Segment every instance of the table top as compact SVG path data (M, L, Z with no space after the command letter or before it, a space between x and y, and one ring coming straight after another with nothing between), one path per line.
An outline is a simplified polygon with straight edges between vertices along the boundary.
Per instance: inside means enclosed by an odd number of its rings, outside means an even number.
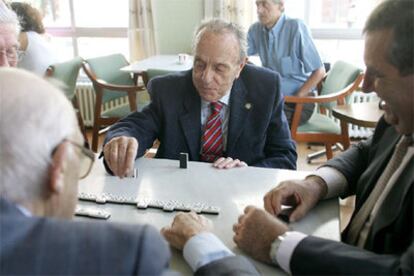
M346 122L351 123L358 126L374 128L383 114L383 111L379 109L379 104L378 100L373 102L357 103L342 105L337 106L332 109L332 115L337 118Z
M119 196L142 197L163 200L174 200L188 204L198 202L221 208L219 215L205 215L214 222L214 233L236 254L243 254L236 246L233 240L232 226L247 205L255 205L263 208L263 195L278 184L282 180L305 177L308 172L250 167L221 170L213 168L211 164L200 162L188 162L188 169L179 169L179 161L172 160L140 158L136 163L138 170L138 177L122 179L108 175L105 171L101 162L96 162L90 175L79 183L79 192L98 194L104 193ZM322 201L302 220L290 225L292 229L306 233L335 240L340 240L339 225L339 208L337 199ZM101 205L91 202L79 201L80 206L93 206L112 213L109 222L138 223L148 223L160 229L164 226L170 225L176 213L170 213L155 209L141 210L132 205L106 204ZM191 270L178 250L172 250L171 268L185 275L192 275ZM263 274L284 275L283 271L272 266L253 261L259 271Z
M193 65L193 57L188 54L187 59L183 64L179 62L178 54L176 55L160 55L152 56L148 58L135 62L125 67L121 68L122 71L133 73L140 73L148 70L149 69L153 69L171 71L183 71L191 69Z

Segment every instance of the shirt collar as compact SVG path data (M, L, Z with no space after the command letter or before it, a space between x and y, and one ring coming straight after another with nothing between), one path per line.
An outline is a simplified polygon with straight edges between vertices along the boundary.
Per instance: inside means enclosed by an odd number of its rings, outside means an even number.
M283 26L286 19L286 17L285 13L282 13L280 17L276 23L272 28L273 29L268 30L265 26L263 26L263 30L264 32L268 32L272 34L275 36L279 33L282 27Z
M26 208L21 205L17 204L16 203L17 210L18 208L20 212L24 215L28 217L32 217L32 213Z
M229 104L230 97L231 91L231 90L227 92L226 95L219 99L218 101L226 106L230 105ZM209 104L210 103L202 99L202 107L208 106Z

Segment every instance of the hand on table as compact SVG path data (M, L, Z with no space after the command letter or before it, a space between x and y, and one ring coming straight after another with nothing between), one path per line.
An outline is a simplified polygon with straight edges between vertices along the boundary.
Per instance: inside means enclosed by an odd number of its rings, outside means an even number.
M186 242L192 237L202 232L211 232L213 228L212 222L208 219L202 215L198 215L193 211L189 213L185 213L181 212L176 215L170 227L165 227L160 230L162 234L165 238L173 247L177 249L182 250Z
M271 263L270 254L270 248L272 243L278 236L283 234L288 230L288 226L278 219L264 210L251 206L247 206L244 211L244 214L240 216L237 223L233 225L233 230L235 234L233 239L239 248L254 258L262 262Z
M105 146L103 150L104 156L106 162L113 174L121 178L130 176L133 171L135 159L137 154L138 146L138 142L135 138L123 136L112 138Z
M289 221L293 222L298 220L305 216L317 203L321 199L325 196L327 189L326 183L319 177L315 176L311 176L304 180L290 180L281 182L278 186L267 193L264 198L264 206L265 210L274 215L279 215L282 210L282 205L287 205L295 207L289 217Z
M236 167L244 167L249 166L243 161L238 160L240 159L234 159L230 157L220 157L220 158L216 160L213 164L213 167L220 169L228 169Z

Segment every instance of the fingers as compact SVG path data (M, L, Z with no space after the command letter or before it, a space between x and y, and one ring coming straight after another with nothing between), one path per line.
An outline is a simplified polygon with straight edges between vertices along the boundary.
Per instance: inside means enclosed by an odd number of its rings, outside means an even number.
M278 215L281 210L282 200L282 193L276 188L268 192L264 197L264 207L266 211L274 215Z
M285 181L280 183L277 187L269 191L264 197L264 206L265 210L274 215L278 215L282 210L282 205L289 205L294 206L299 205L294 196L297 191L300 187L297 186L295 182L291 181Z
M107 163L113 174L122 178L127 176L131 174L133 170L135 158L137 153L138 147L138 143L136 139L131 137L120 136L112 139L105 145L103 150L105 159Z
M230 157L224 158L226 157L222 157L218 159L213 163L213 167L220 169L228 169L236 167L245 167L249 165L243 161L238 160L240 159L234 159Z
M308 205L298 193L294 193L296 194L294 196L297 203L297 207L294 210L289 217L289 221L292 222L294 222L304 217L311 207L312 206L308 206Z

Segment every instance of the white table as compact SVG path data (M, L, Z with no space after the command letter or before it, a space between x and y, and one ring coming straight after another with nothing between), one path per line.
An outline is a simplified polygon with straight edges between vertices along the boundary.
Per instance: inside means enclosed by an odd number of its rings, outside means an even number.
M183 71L191 69L193 65L193 57L189 55L187 59L183 64L179 63L178 55L157 55L133 63L128 66L121 68L121 70L131 73L141 73L146 71L149 69L154 69L170 71Z
M95 193L99 194L104 193L122 196L146 197L161 200L175 200L185 203L199 202L220 207L221 211L219 215L206 215L215 225L214 233L232 250L237 254L244 254L234 245L232 226L247 205L263 206L263 195L282 180L303 177L308 173L304 172L250 167L227 170L219 170L212 168L211 164L199 162L189 162L187 169L179 169L179 161L171 160L141 158L135 163L138 170L138 178L121 179L107 175L100 160L95 164L90 176L79 183L79 192ZM293 229L318 236L336 240L340 240L339 225L339 208L337 199L322 202L300 222L290 225ZM112 214L108 222L139 223L149 223L159 229L171 223L176 213L168 213L155 209L140 210L131 205L122 205L110 204L100 205L90 202L79 202L83 206L98 206ZM173 257L170 266L184 275L192 275L190 267L186 264L180 252L173 250ZM274 267L253 261L262 275L285 275L282 271Z

